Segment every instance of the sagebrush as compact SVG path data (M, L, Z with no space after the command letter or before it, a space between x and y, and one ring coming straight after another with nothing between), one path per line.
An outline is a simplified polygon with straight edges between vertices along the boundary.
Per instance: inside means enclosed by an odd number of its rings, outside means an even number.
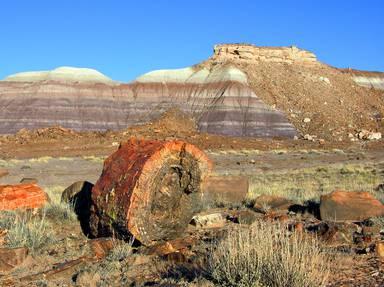
M300 233L291 233L281 226L277 224L266 223L262 222L257 222L250 227L241 226L229 230L227 236L222 240L214 244L210 254L208 271L214 281L220 286L258 287L262 286L283 287L307 287L324 286L327 280L329 269L329 257L321 251L321 246L316 238L304 235Z

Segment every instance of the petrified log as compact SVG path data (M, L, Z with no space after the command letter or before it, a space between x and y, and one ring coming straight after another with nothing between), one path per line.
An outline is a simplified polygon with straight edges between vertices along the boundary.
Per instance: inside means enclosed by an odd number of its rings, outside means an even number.
M44 206L48 199L47 195L40 187L35 184L19 184L15 185L6 185L0 186L0 210L12 210L22 208L28 209L35 208L39 208Z
M211 163L205 154L193 145L180 141L150 141L131 139L126 143L121 145L118 150L105 160L102 174L92 190L92 202L90 222L91 236L106 236L114 234L124 237L132 236L145 245L152 245L158 242L175 238L186 228L194 213L200 209L202 196L201 189L201 182L211 169Z

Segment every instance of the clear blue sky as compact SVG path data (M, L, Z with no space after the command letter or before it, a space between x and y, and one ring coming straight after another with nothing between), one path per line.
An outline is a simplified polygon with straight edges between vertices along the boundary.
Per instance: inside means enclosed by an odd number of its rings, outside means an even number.
M94 68L116 80L128 81L143 73L154 69L167 68L178 68L198 63L211 55L213 45L217 43L244 42L267 46L294 45L314 52L320 60L337 67L351 67L360 69L384 71L384 0L321 0L262 1L252 0L193 0L179 1L154 0L150 1L84 0L1 0L0 8L0 79L9 74L23 71L51 69L62 65Z

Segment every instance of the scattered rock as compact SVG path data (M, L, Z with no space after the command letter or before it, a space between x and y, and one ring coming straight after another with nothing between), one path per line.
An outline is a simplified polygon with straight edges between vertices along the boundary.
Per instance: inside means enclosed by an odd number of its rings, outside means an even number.
M24 262L28 255L28 249L24 247L20 247L22 248L0 248L0 272L7 272L18 266Z
M5 176L9 174L9 171L5 169L0 169L0 178Z
M358 132L357 131L356 137L361 140L379 140L383 137L382 136L380 132L375 132L366 130L362 130Z
M270 210L273 211L281 211L288 212L289 208L293 205L294 205L294 202L285 198L277 196L264 194L256 198L254 206L255 209L258 210L265 212Z
M209 173L212 163L204 153L194 146L181 141L137 140L133 138L126 143L120 145L119 149L105 160L102 174L92 190L92 203L90 221L91 235L97 237L115 235L123 238L132 236L146 246L155 244L159 241L169 240L177 237L186 229L194 214L201 209L202 203L201 182Z
M309 118L304 118L303 122L306 123L312 122L311 121L311 119Z
M201 213L194 216L193 217L191 221L191 224L197 227L205 228L210 227L220 227L224 225L226 220L222 213L213 211L212 213L208 212Z
M263 214L259 213L257 213L249 209L244 209L246 210L239 210L236 215L236 219L235 223L250 225L256 221L257 220L261 219L263 216Z
M348 220L357 221L361 221L371 217L375 217L384 215L384 205L380 201L373 197L370 193L366 192L335 191L329 194L321 196L320 209L320 215L322 220L333 221Z
M24 208L25 209L39 208L44 206L48 200L48 196L40 187L35 184L19 184L17 185L6 185L0 186L0 210L11 210Z
M101 259L107 256L110 250L113 249L114 245L114 239L110 238L96 238L98 239L93 239L89 242L92 252L93 250L94 256L92 256L96 259Z
M202 184L201 188L203 192L203 201L205 204L218 206L223 205L232 205L230 204L240 205L245 199L248 193L249 184L248 177L242 176L213 176L205 179Z
M24 184L28 183L33 184L37 184L38 182L39 181L35 178L22 178L20 181L20 183L24 183Z
M307 134L304 135L304 140L313 141L315 140L316 136L311 135Z
M376 253L378 257L383 258L384 258L384 243L382 240L381 242L377 242L375 246Z

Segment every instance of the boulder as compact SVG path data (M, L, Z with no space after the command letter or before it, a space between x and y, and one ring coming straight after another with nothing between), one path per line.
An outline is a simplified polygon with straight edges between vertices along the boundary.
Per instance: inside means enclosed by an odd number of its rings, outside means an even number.
M149 246L161 241L169 240L177 237L185 230L195 213L201 209L202 199L201 184L211 169L211 162L205 154L193 145L180 141L137 140L133 138L121 145L118 150L105 160L101 176L92 190L92 203L90 221L91 236L109 236L114 234L122 238L133 237L145 245Z
M294 202L286 198L272 195L266 195L264 194L258 197L257 197L254 204L254 208L257 210L263 211L265 212L269 210L276 211L284 211L288 212L289 208L294 205Z
M11 210L23 208L26 209L39 208L44 206L48 200L48 196L40 187L35 184L18 184L16 185L6 185L0 186L0 210Z
M93 184L87 181L78 181L74 183L73 183L62 192L61 200L62 202L73 203L77 202L80 200L87 200L88 195L90 200L91 189L92 191L93 185Z
M245 200L248 193L249 183L247 177L241 176L211 176L213 177L206 178L202 184L203 198L204 203L210 205L222 205L235 204L239 205Z
M380 201L373 197L370 193L366 192L335 191L329 194L321 196L320 209L320 215L322 220L331 221L344 221L342 220L361 221L372 217L383 216L384 214L384 205Z
M79 181L74 183L68 187L62 192L61 201L72 205L75 212L80 222L81 227L85 235L90 235L90 227L89 223L90 219L91 197L91 192L94 185L87 181Z

